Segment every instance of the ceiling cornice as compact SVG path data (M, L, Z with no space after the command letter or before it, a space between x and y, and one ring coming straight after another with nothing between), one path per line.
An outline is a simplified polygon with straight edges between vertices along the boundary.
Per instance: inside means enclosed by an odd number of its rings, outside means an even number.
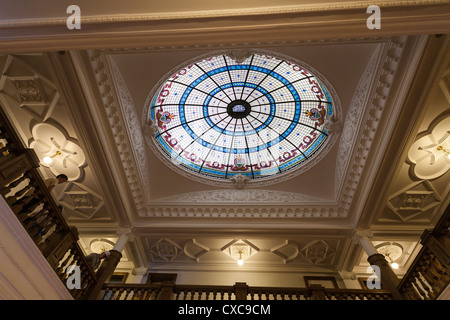
M388 1L378 2L381 9L381 29L368 30L366 23L370 15L366 13L366 8L373 3L363 1L332 4L317 4L307 6L258 8L246 10L239 9L157 14L144 14L83 16L81 29L69 30L65 24L69 15L58 18L3 19L0 25L0 51L29 52L37 51L137 47L152 45L157 46L192 45L202 46L209 44L219 45L230 42L237 46L256 44L262 41L295 41L337 39L352 37L363 37L398 36L408 34L425 34L446 33L450 28L450 3L445 0L428 1Z
M413 7L419 8L449 4L448 0L431 0L421 1L417 0L395 1L367 1L345 1L334 3L329 2L323 3L317 2L313 4L302 4L290 6L265 6L250 8L243 7L234 9L201 10L195 11L177 11L177 10L162 12L150 12L127 14L110 14L106 15L92 14L85 14L83 9L83 23L90 24L95 24L123 22L147 22L165 20L176 20L203 19L233 17L252 17L256 16L297 14L306 13L314 13L365 10L371 5L376 5L385 10L407 10ZM5 19L0 22L0 28L23 27L34 27L42 25L48 26L55 25L65 25L67 20L67 16L61 16L61 17L14 19Z

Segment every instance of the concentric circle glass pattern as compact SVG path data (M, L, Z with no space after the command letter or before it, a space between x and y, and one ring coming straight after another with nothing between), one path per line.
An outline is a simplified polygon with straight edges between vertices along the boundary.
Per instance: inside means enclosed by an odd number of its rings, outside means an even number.
M147 116L157 125L156 143L170 160L197 174L220 179L229 179L238 174L243 175L250 179L262 179L300 167L314 157L328 139L328 134L324 125L325 120L333 114L333 103L328 91L318 78L301 66L285 59L259 54L252 54L239 63L229 56L224 54L207 58L188 65L177 72L164 82L153 97Z

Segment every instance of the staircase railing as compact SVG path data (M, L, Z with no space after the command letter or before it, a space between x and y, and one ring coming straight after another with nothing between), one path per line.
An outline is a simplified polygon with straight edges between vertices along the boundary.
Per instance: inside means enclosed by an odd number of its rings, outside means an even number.
M438 223L432 231L425 230L421 237L421 243L423 246L416 258L398 286L400 292L406 299L413 300L435 300L446 288L450 282L450 236L449 232L450 220L450 206L449 206Z
M307 288L286 288L264 287L250 287L245 283L238 283L233 286L209 286L187 285L177 285L172 283L160 284L105 284L97 299L100 300L208 300L392 300L392 295L389 291L377 289L372 290L366 289L329 289L318 285Z
M86 296L96 281L96 277L86 260L83 252L78 244L78 233L76 229L68 226L57 205L38 170L39 162L34 150L25 148L21 140L12 126L3 109L0 106L0 194L2 195L50 265L65 285L74 271L68 272L79 268L80 280L79 285L68 286L68 289L75 300Z

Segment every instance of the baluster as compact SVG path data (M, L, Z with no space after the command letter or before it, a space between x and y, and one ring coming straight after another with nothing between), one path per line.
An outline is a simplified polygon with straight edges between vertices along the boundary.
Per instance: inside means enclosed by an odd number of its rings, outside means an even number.
M151 300L151 296L153 292L153 290L151 289L147 290L143 289L142 290L141 300Z
M60 275L60 277L62 280L61 275L64 277L65 275L65 271L64 273L65 267L71 260L72 258L72 250L69 250L67 257L63 260L58 268L56 268L55 272Z
M432 287L425 278L422 274L421 272L418 272L420 280L421 280L422 285L424 285L428 288L427 290L430 294L430 295L434 296L434 292Z
M430 299L428 292L424 287L421 281L420 277L417 277L416 275L415 279L416 285L420 290L421 291L423 296L425 296L425 299L428 300Z
M17 187L28 178L24 175L23 175L18 178L10 183L6 186L4 186L0 185L0 192L3 196L7 196L13 189ZM29 184L29 181L28 182Z
M158 289L151 289L149 290L144 290L144 295L145 299L143 300L156 300L157 295L159 294ZM175 299L176 301L176 298Z
M124 292L126 297L126 292L124 288L120 288L116 297L115 300L124 300L123 298L124 294Z
M29 184L29 180L26 176L22 176L13 183L9 184L10 185L3 190L5 191L9 191L4 193L5 197L6 200L9 205L12 206L21 202L22 198L28 194L26 193L32 193L35 189ZM11 190L17 187L22 183L25 183L28 179L28 184L19 189L12 194L8 196L7 195L13 191Z
M125 296L123 300L133 300L134 294L135 294L133 288L129 288L125 289Z
M109 288L105 289L105 294L104 292L103 300L110 300L111 298L112 293L112 289L107 289Z
M64 257L62 257L62 258L58 265L55 269L55 271L57 274L61 274L60 273L63 268L64 264L70 257L71 253L71 249L70 248Z
M142 300L142 289L140 288L141 289L137 289L137 291L136 291L134 296L134 300Z
M411 284L417 294L420 298L421 300L425 300L425 296L424 298L422 291L421 293L420 288L417 287L413 281ZM415 280L415 277L414 278Z
M110 296L109 300L117 300L115 299L117 292L117 288L112 288L111 292L111 296Z

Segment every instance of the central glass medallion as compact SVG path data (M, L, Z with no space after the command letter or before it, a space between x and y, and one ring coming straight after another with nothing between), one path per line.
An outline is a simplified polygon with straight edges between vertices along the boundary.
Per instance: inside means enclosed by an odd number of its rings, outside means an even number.
M249 115L251 111L251 107L249 103L243 100L235 100L228 104L227 108L227 112L229 116L236 119L240 119L244 118Z

